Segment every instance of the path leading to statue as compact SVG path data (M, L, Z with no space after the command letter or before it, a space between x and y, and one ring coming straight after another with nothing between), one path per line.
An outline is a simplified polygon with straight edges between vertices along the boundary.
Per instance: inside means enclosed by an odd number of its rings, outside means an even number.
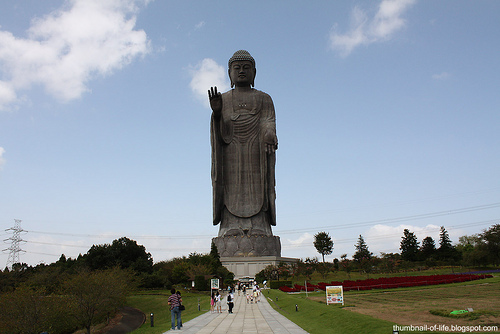
M285 334L307 334L307 332L277 312L270 306L263 293L258 303L247 303L245 296L235 294L235 303L232 315L227 312L226 296L223 301L222 313L214 313L208 312L183 324L182 330L170 330L165 333L186 333L193 334L197 333L202 334L244 333Z

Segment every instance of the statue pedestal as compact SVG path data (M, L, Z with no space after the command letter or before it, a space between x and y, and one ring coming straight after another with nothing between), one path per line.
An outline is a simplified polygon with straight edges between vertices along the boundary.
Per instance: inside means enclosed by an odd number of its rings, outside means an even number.
M221 262L227 269L235 274L235 279L240 279L244 277L249 277L254 278L256 274L269 265L277 265L281 262L292 263L296 263L299 259L281 257L281 245L279 236L228 236L226 237L218 237L211 239L217 247L220 257Z
M226 236L224 237L218 237L211 239L217 247L220 257L249 257L272 256L281 257L281 247L280 238L277 236Z
M235 281L245 277L255 278L255 275L261 271L269 265L277 266L281 262L285 262L291 264L296 263L299 259L292 258L288 258L277 256L263 256L259 257L220 257L221 262L227 269L235 274Z

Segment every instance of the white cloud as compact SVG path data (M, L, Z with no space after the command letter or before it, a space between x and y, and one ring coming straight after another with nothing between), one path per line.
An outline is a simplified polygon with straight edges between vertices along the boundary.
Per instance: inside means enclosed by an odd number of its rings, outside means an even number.
M207 58L202 60L199 64L189 69L192 79L190 83L190 87L197 99L208 107L209 106L208 95L208 91L211 87L216 86L219 92L223 92L229 89L229 81L227 77L227 71L225 67L218 64L212 59Z
M199 22L199 23L195 25L195 29L198 30L196 29L200 29L205 26L205 21L203 21Z
M5 110L10 105L14 103L17 99L17 95L14 88L12 84L0 80L0 110ZM0 42L1 40L1 35L0 37Z
M0 148L0 170L5 163L5 160L3 156L4 152L5 154L5 149L1 147Z
M447 72L443 72L441 73L432 75L432 78L436 80L445 80L449 78L450 76L451 75Z
M62 101L67 101L78 98L88 89L86 85L95 75L108 75L128 64L135 58L149 53L149 43L146 33L142 30L134 30L136 17L138 10L136 3L148 1L130 0L68 0L64 7L32 22L27 38L18 38L6 31L0 31L0 68L2 76L0 80L0 110L5 109L19 101L18 94L20 90L28 89L35 84L42 85L48 93Z
M287 242L293 247L297 247L313 245L314 238L313 235L312 235L308 233L304 233L298 238L294 240L290 239L287 239Z
M281 238L281 255L285 257L298 258L304 259L308 257L312 258L321 256L314 247L313 243L314 239L313 235L309 233L303 233L295 239L287 238ZM328 261L328 256L324 258Z
M351 14L351 26L348 32L344 33L339 33L336 24L330 35L330 47L334 50L338 51L342 56L347 56L357 47L361 45L365 45L390 39L392 35L401 29L405 26L405 20L401 17L403 13L415 3L415 0L383 0L379 5L377 13L370 19L363 10L358 7L354 8Z

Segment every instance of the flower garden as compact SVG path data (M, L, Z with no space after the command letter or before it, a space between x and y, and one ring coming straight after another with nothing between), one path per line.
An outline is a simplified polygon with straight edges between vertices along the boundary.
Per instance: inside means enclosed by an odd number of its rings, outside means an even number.
M359 291L377 289L386 289L408 287L456 283L464 282L493 277L492 275L482 274L447 274L445 275L411 276L381 278L373 279L357 280L353 281L349 280L339 281L334 281L327 283L321 282L316 285L312 284L307 284L307 291L325 290L327 286L338 286L342 285L344 291L349 291L354 290ZM282 286L279 288L281 291L289 293L294 292L306 291L306 286L295 284L294 287Z

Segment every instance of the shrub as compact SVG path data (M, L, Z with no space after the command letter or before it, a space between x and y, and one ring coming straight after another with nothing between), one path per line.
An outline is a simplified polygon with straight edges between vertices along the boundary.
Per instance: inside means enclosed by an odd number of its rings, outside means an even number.
M208 291L209 289L209 284L208 282L203 275L196 275L194 281L195 285L195 289L196 289L199 291Z
M271 289L279 289L283 286L292 287L292 281L286 280L288 281L278 281L272 280L274 281L270 281L270 285L269 285Z

